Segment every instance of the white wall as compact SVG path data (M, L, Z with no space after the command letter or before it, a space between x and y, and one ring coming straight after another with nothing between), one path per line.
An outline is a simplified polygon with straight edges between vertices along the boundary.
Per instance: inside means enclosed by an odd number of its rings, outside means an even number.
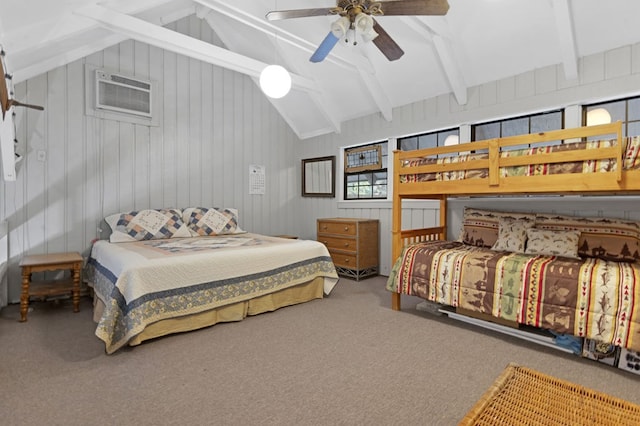
M240 224L243 229L268 234L294 233L296 220L295 204L299 194L299 169L293 153L297 138L251 79L246 76L140 43L128 41L17 85L16 98L24 102L44 106L44 111L21 109L17 111L18 150L25 153L25 159L18 166L17 182L0 183L0 220L8 220L10 253L8 282L10 302L18 302L20 293L20 274L18 263L22 255L66 251L79 251L86 255L103 217L121 211L148 208L202 206L236 207L240 212ZM100 67L159 82L162 97L159 126L138 125L85 115L85 95L84 78L86 65ZM169 28L218 44L218 40L208 25L193 16L173 24ZM249 195L249 164L265 165L266 171L266 195ZM46 161L37 161L38 150L45 153Z
M343 126L340 134L327 135L305 140L296 145L297 162L304 158L338 154L341 147L349 146L403 136L554 109L566 108L566 127L575 127L580 125L579 105L640 94L640 43L579 59L579 80L567 81L564 77L561 65L542 68L519 75L468 89L468 104L459 106L452 95L445 95L393 109L393 122L387 122L378 114L347 122ZM391 266L391 203L376 202L344 203L337 199L302 199L300 208L307 232L306 237L313 237L315 230L313 222L316 217L332 217L339 216L352 217L379 218L381 227L381 273L387 275ZM403 228L415 228L432 226L437 223L438 209L434 203L426 203L423 209L413 201L411 209L403 212ZM629 216L633 205L640 206L638 197L627 198L623 206L616 206L617 199L611 199L605 203L600 199L590 199L586 204L599 206L587 209L602 215L617 217ZM493 206L507 210L519 206L519 200L511 198L490 201ZM558 206L559 210L582 210L584 203L576 204L572 201L566 209ZM460 211L466 202L461 200L451 204ZM566 201L554 197L551 206L560 205Z
M18 165L18 181L0 184L0 219L9 221L9 302L19 301L20 283L19 260L23 255L72 250L86 254L103 217L114 212L151 207L185 207L197 204L239 208L242 228L268 234L294 234L304 238L316 238L316 218L342 216L380 219L381 273L387 275L391 265L391 204L386 202L358 203L300 196L300 159L339 154L340 147L556 108L568 108L575 113L578 104L640 94L640 44L580 59L580 81L565 81L561 66L549 67L468 89L468 105L458 106L452 96L446 95L394 109L392 122L387 122L378 114L344 123L341 133L299 141L250 78L245 76L137 42L126 42L17 85L15 98L45 107L45 111L18 109L18 137L25 160ZM84 65L103 67L160 82L163 96L158 127L138 125L86 116L84 102ZM434 202L410 202L411 208L404 211L403 225L408 228L435 225L439 213ZM219 42L209 27L193 16L172 24L170 28L215 43ZM608 200L605 206L590 209L598 214L632 218L637 197L615 200ZM257 163L266 167L267 190L264 196L248 195L248 165ZM584 204L570 204L556 209L584 211ZM519 201L497 200L504 209L512 208ZM459 212L465 201L460 199L450 205ZM46 161L37 161L38 151L45 151ZM559 206L566 202L558 198L547 205ZM568 114L575 121L578 114Z

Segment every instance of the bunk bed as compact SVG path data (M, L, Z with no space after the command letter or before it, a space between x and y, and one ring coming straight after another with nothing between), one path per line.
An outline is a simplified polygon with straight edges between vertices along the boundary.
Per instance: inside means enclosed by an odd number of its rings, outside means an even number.
M533 258L555 263L557 270L580 269L582 260L548 255L524 254L524 248L517 253L487 248L474 258L477 248L469 246L462 236L456 241L447 240L447 200L456 197L523 195L619 195L640 194L640 180L639 137L623 138L621 122L515 136L419 150L394 152L394 179L392 223L392 245L393 267L386 287L391 292L391 309L401 310L401 294L414 295L453 308L454 316L462 294L448 294L444 298L436 286L449 286L443 281L458 279L473 258L476 265L511 261L514 268L517 261L528 262ZM588 337L599 333L586 330L602 325L578 325L582 314L596 322L594 312L601 314L603 299L595 300L583 280L582 287L573 288L555 299L563 299L566 306L553 305L553 313L541 313L545 304L552 306L542 288L530 289L521 269L519 277L523 282L511 295L523 310L536 311L531 315L527 312L505 314L504 289L495 283L478 283L483 280L498 280L499 271L486 269L477 273L473 285L482 287L485 294L469 305L475 312L475 318L487 319L513 327L525 324ZM639 258L631 258L624 262L588 258L588 262L596 262L593 271L610 271L619 264L630 266L623 274L632 282L623 284L626 288L598 297L605 298L618 297L614 304L621 309L601 320L613 324L613 330L607 330L603 339L615 345L640 350L640 286L634 282L640 278ZM403 229L403 200L439 200L439 226L420 229ZM432 262L436 253L446 250L458 259L458 264L450 264L445 272L433 263L421 265L425 275L406 273L412 268L416 269L416 250L422 250L422 262ZM640 242L640 223L626 222L620 226L628 228L633 244ZM469 291L455 285L445 290L451 293ZM614 323L622 317L626 328L619 331ZM525 228L534 227L536 214L521 219L532 221ZM558 321L560 311L570 314L570 319ZM540 300L523 300L537 291ZM569 229L564 224L546 229ZM565 325L556 327L549 317ZM531 322L527 316L541 320ZM556 283L567 277L556 277ZM557 218L568 221L572 218Z

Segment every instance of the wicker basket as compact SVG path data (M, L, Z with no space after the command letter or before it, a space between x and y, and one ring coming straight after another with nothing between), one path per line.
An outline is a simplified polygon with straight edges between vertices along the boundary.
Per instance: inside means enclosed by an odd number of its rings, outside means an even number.
M612 426L631 425L640 425L640 406L569 382L557 379L515 364L510 364L491 387L461 421L460 425L514 426L519 425L608 425Z

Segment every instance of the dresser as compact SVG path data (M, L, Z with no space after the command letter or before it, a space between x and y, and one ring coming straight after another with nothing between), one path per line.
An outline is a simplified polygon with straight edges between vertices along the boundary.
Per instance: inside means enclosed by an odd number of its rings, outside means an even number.
M379 270L379 220L352 218L326 218L317 220L317 240L326 245L339 275L358 280L367 277L377 275Z

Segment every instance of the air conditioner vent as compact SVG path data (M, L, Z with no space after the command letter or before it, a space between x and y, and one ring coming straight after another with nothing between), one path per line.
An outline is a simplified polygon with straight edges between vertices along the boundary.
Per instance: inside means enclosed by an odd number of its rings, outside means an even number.
M153 86L151 82L111 73L106 72L102 70L96 70L96 108L130 114L151 117L152 93Z

